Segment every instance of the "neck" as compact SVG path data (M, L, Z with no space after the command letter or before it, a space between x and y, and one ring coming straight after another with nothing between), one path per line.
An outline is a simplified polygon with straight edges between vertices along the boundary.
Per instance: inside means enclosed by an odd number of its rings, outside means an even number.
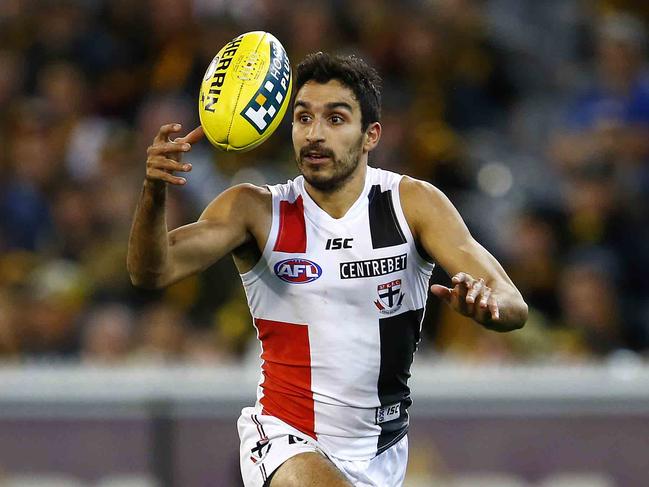
M333 218L338 219L343 217L359 197L364 188L367 170L367 160L361 160L357 169L343 185L331 191L323 191L318 189L311 185L305 180L304 184L306 190L311 198L316 204Z

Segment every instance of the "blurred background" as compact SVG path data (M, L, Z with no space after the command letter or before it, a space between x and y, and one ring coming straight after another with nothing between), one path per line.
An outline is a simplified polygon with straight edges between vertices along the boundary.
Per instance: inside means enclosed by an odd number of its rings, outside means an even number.
M452 485L490 485L483 479L471 484L470 472L492 471L497 486L646 486L647 461L638 460L646 475L602 463L611 454L605 441L597 452L557 466L575 476L541 484L551 472L532 453L526 467L508 461L543 431L549 445L570 445L571 424L540 424L508 446L515 425L501 425L471 441L502 454L464 456L465 440L481 427L475 416L490 401L503 405L518 394L520 408L510 414L519 420L530 411L530 391L539 393L535 417L582 416L599 400L611 406L598 414L621 421L645 417L618 440L633 440L629 451L647 451L649 434L640 427L649 417L649 395L633 381L646 376L649 345L649 82L647 67L649 6L642 0L359 0L353 1L215 0L0 0L0 306L0 469L5 479L61 472L60 486L95 485L114 471L145 475L111 485L237 485L236 410L253 399L259 351L239 278L230 258L159 293L132 288L124 266L131 219L144 177L145 151L161 124L180 121L187 132L197 125L197 94L204 71L219 48L242 31L268 30L281 40L295 66L310 51L355 53L371 62L383 77L383 137L369 164L430 181L445 192L461 212L475 237L500 260L530 305L530 319L523 330L503 335L487 332L430 299L416 365L430 377L419 392L430 424L411 463L410 486L438 485L432 476L443 474ZM269 141L250 153L235 155L216 152L206 141L196 145L187 159L194 164L186 187L169 191L168 220L171 228L194 221L208 202L228 186L241 182L278 183L296 175L287 119ZM126 428L115 416L127 401L138 403L142 432L141 463L124 462L91 469L47 459L64 429L80 430L63 444L98 442L108 449L123 436L95 439L88 433ZM221 406L223 427L200 425L195 431L228 431L225 437L190 438L187 459L203 440L202 454L224 455L229 477L182 477L197 468L172 461L182 452L176 405L195 405L194 414L211 416ZM457 457L444 457L445 428L467 430L458 440ZM553 388L567 370L597 374L582 382L578 373L560 390ZM593 428L584 424L576 435L594 448ZM603 440L622 427L613 421L596 436ZM31 455L48 427L53 445L39 443L42 455ZM502 393L481 397L475 390L486 383ZM78 419L91 407L97 425ZM460 388L447 398L435 385ZM449 278L438 268L432 280L445 283ZM539 370L547 381L530 390ZM84 448L70 446L66 454L76 458ZM456 418L449 403L468 408ZM489 416L481 426L495 428L496 419ZM173 377L188 387L174 386Z

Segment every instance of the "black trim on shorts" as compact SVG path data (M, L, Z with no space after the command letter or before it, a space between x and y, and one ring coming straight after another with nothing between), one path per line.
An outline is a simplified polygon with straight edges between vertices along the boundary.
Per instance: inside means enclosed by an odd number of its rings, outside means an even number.
M261 440L268 440L268 438L261 423L258 419L256 415L251 415L250 417L255 424L259 435ZM273 476L268 477L266 472L265 465L262 463L258 465L259 467L262 478L264 481L264 487L270 484L270 479ZM271 445L269 445L270 450Z
M263 428L263 426L259 420L258 421L257 415L251 415L251 417L252 421L256 424L257 430L260 436L260 439L264 439L267 438L267 437Z
M411 310L397 315L379 319L380 341L380 353L381 361L377 388L381 407L400 404L400 417L380 424L381 430L377 445L377 455L383 452L404 436L407 432L409 420L407 409L412 403L410 396L410 390L407 383L410 376L410 369L420 338L421 323L423 316L424 308Z
M281 465L277 467L265 480L263 487L269 487L273 478L275 474L279 469L279 468Z
M372 244L373 249L389 247L399 245L406 243L406 239L396 215L393 203L391 190L381 191L380 185L373 185L368 195L369 203L369 221Z

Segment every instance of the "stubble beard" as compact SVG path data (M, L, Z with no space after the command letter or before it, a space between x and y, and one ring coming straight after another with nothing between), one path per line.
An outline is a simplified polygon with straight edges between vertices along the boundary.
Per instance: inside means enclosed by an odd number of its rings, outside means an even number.
M318 149L317 147L307 146L302 149L296 159L298 167L305 180L312 186L320 191L332 193L342 188L355 172L359 165L362 151L362 135L356 143L352 145L344 156L337 159L332 151L327 152L333 163L333 174L328 176L324 173L323 168L317 168L311 172L305 172L303 159L310 150Z

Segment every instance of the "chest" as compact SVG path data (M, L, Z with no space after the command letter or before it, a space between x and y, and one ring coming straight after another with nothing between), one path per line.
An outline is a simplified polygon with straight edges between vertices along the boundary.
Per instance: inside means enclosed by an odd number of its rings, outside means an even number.
M292 252L280 245L270 254L268 262L269 277L273 280L273 286L283 298L291 297L300 301L314 303L325 302L329 303L372 304L383 295L387 305L396 304L401 291L410 280L409 275L413 263L409 243L404 239L394 245L377 247L368 218L361 215L357 218L343 221L315 222L305 218L303 252Z

